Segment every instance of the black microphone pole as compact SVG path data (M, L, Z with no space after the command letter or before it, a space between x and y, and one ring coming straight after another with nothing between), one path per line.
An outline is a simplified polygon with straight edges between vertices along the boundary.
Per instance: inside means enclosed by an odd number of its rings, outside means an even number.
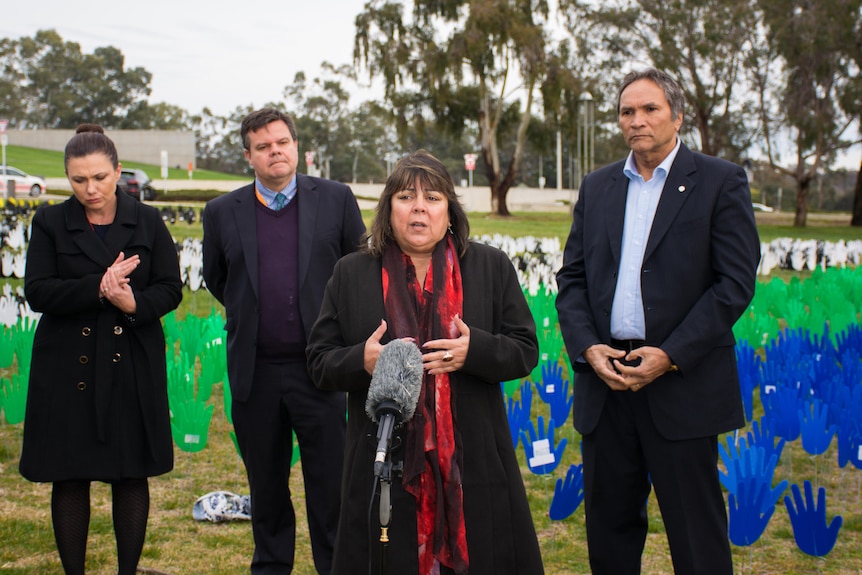
M383 466L383 472L380 477L379 517L381 529L379 541L380 541L380 575L388 575L388 549L389 539L388 532L391 519L391 499L392 461L387 461Z
M372 494L368 510L369 550L372 544L371 539L373 500L379 485L380 557L380 575L388 575L388 533L391 517L391 490L393 477L402 474L403 462L393 463L391 455L394 431L413 416L421 393L424 373L421 352L415 344L401 339L394 339L383 346L373 371L366 399L365 412L373 421L378 423L376 452L373 465ZM369 574L373 569L373 554L369 553Z
M379 422L377 438L378 442L373 469L375 478L379 478L380 493L379 502L380 538L380 575L388 575L388 546L389 540L388 531L391 518L391 488L393 465L390 455L390 450L395 427L401 423L402 416L401 411L397 403L391 400L385 400L377 407L376 414Z

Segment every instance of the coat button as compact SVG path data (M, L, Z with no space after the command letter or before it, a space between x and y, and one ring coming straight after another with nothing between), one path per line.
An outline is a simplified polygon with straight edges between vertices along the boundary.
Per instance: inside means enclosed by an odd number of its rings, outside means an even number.
M92 331L90 327L85 327L87 326L83 327L81 332L83 336L87 337L87 336L91 335Z
M87 364L89 360L89 359L87 356L83 355L79 357L79 362L82 364Z
M114 326L113 331L114 335L120 336L123 332L123 327L118 325L116 326Z
M86 390L87 385L85 382L81 381L77 383L77 388L79 391L83 391Z
M112 362L115 363L119 363L121 359L121 354L119 353L115 353L112 358Z

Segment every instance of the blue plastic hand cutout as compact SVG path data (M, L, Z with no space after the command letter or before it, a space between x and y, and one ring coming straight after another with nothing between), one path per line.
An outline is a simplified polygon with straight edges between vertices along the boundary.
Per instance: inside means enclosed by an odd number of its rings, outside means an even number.
M536 383L536 388L541 399L550 406L550 415L560 428L564 425L570 413L574 398L569 392L569 380L563 380L563 372L562 365L558 362L549 362L542 366L542 383Z
M780 460L781 454L786 442L784 438L777 438L774 430L774 424L772 419L764 416L760 421L753 421L752 430L747 433L748 444L752 447L763 448L764 452L764 456L768 461L775 454L776 461ZM776 438L778 439L778 444L775 443Z
M779 386L775 391L766 395L766 401L764 401L764 407L768 416L773 419L777 435L789 441L795 441L799 436L801 431L798 413L800 405L799 391L788 384Z
M516 401L510 397L507 397L507 414L509 426L513 444L516 448L521 432L530 420L530 415L532 408L532 387L528 380L521 385L520 401Z
M805 501L803 502L798 485L792 485L793 498L795 505L789 496L785 496L784 500L792 525L795 539L798 546L804 553L814 556L824 556L832 550L843 522L842 516L836 516L827 526L826 514L825 488L820 486L816 503L814 501L811 484L807 479L804 483L805 495Z
M554 492L554 496L549 509L549 518L556 521L565 519L573 514L584 499L583 468L582 464L577 465L571 464L566 474L565 481L561 478L557 479Z
M522 431L521 436L524 447L528 465L532 473L542 475L551 473L556 469L560 462L568 440L564 437L559 444L555 444L555 427L553 419L549 420L546 433L543 416L538 416L538 426L539 436L536 435L536 429L531 420L526 427L529 436Z
M743 481L737 487L736 494L730 493L728 497L729 501L729 539L734 545L741 546L751 545L759 539L769 522L775 510L774 501L771 496L768 484Z
M826 451L836 431L836 425L827 425L828 411L828 405L824 404L815 398L814 400L805 401L802 408L798 410L803 448L811 455L818 455Z

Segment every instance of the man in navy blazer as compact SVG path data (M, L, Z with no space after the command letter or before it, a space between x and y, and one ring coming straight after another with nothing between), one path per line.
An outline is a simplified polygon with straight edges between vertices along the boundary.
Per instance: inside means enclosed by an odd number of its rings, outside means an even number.
M690 151L677 136L683 120L684 96L676 82L665 73L653 69L627 74L617 94L618 121L630 151L628 158L587 175L581 185L557 283L559 290L556 302L564 340L575 369L573 418L576 429L583 435L586 522L590 563L594 574L638 574L648 526L646 511L651 482L661 509L676 574L732 574L733 566L727 534L727 515L717 471L717 435L745 425L738 379L732 328L753 297L760 248L745 171L732 163Z
M338 258L357 249L365 228L357 202L350 188L337 182L297 174L298 146L293 118L277 110L268 107L249 114L240 125L245 156L255 173L255 182L208 202L203 215L203 275L208 289L226 309L228 375L232 397L232 417L250 488L255 549L251 564L252 575L283 575L291 573L294 561L295 517L288 484L292 451L292 432L297 433L306 493L306 506L314 561L319 574L330 573L339 509L345 429L345 394L317 390L307 373L305 350L307 337L319 312L325 285Z

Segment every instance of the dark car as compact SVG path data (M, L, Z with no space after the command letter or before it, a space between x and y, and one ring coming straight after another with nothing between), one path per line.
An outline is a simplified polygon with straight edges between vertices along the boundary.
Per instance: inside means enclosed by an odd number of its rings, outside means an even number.
M156 195L150 179L144 171L139 169L122 169L118 184L121 189L136 199L145 201L155 199Z

